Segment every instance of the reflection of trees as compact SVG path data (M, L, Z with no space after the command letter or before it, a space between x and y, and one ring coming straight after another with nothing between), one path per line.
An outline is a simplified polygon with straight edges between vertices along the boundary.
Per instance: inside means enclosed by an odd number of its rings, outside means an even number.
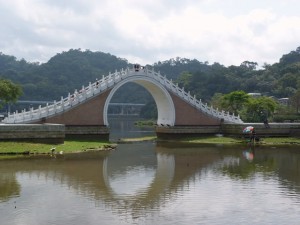
M256 173L259 172L264 174L268 174L276 168L276 163L274 159L270 158L266 160L256 159L255 159L251 162L245 160L239 161L241 162L237 165L232 164L228 165L224 165L221 169L221 172L229 176L233 179L247 179L251 177Z
M263 174L267 174L273 171L278 167L278 163L276 162L275 158L269 155L267 155L263 154L263 152L255 150L254 148L250 148L244 151L243 150L243 155L245 152L253 155L253 159L241 158L238 163L232 164L226 164L221 167L220 170L222 173L227 175L233 179L247 179L251 177L258 172Z
M259 173L266 177L271 176L280 181L283 187L300 193L300 171L299 167L300 163L300 152L275 149L269 149L257 146L254 153L254 158L250 161L243 157L243 150L239 147L233 147L197 145L181 146L177 143L170 142L161 144L140 144L137 150L137 145L122 145L123 150L119 149L112 154L105 152L59 155L55 158L44 157L28 160L20 160L16 163L7 161L0 166L0 201L5 201L13 196L18 195L20 191L20 185L16 182L15 174L21 171L33 175L41 176L75 190L79 194L93 199L97 205L102 203L114 213L125 214L137 218L158 205L164 205L181 195L183 189L193 183L207 171L212 171L226 176L233 180L242 180L250 179ZM127 196L117 195L111 187L109 181L115 171L120 172L125 166L156 168L156 173L151 182L146 188L140 189L136 193ZM163 166L169 163L173 163L173 167L159 167L164 169L158 170L159 166Z
M1 174L0 177L0 201L6 201L15 196L16 196L20 194L20 185L17 181L15 175L16 174Z

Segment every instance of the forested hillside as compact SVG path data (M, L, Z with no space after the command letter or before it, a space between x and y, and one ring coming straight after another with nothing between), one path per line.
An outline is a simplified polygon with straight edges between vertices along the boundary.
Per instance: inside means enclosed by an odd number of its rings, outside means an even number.
M272 65L266 64L261 68L257 68L257 63L255 62L244 61L240 66L232 66L226 67L218 63L210 65L198 62L198 66L195 66L195 60L191 61L189 60L177 61L171 60L161 63L155 63L155 68L170 77L175 74L175 78L179 82L180 86L183 86L192 93L208 102L215 93L220 93L225 94L237 90L242 90L246 92L258 92L268 96L273 96L278 98L289 97L296 93L300 88L300 46L296 50L282 56L279 60L279 62ZM179 73L180 77L176 77ZM189 65L191 65L190 70Z
M272 65L265 64L263 67L258 69L256 62L245 61L239 66L231 66L227 67L217 62L210 65L206 62L200 62L196 59L192 59L177 58L155 63L153 65L149 65L169 78L176 81L187 90L198 97L208 102L215 93L221 93L225 94L237 90L242 90L246 92L259 92L270 96L283 97L291 97L300 87L300 46L296 50L282 56L278 61ZM133 66L125 59L119 58L108 53L98 52L94 52L87 50L83 51L79 49L72 49L68 51L60 53L51 58L48 62L42 64L26 62L24 59L18 60L13 56L4 55L0 53L0 78L8 79L22 86L24 94L21 98L23 100L59 100L61 96L67 96L68 92L72 92L102 76L119 69ZM113 99L114 102L132 102L147 103L150 99L149 94L145 93L142 88L134 84L123 86Z

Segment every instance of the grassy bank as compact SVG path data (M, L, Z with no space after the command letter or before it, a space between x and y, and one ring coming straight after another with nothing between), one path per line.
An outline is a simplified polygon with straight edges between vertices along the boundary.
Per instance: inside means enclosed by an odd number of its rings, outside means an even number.
M0 153L2 160L5 154L11 154L9 155L18 154L51 154L51 149L55 148L55 153L64 153L62 154L87 151L108 150L114 149L116 145L109 142L102 141L96 140L65 140L64 144L59 144L55 145L51 144L36 143L18 142L6 141L2 141L0 145ZM177 140L183 143L224 144L244 144L249 141L246 139L227 137L222 137L212 136L210 137L196 138L192 138L181 140ZM262 138L258 144L265 145L300 145L300 138L287 137L283 138L279 137L274 137L270 138ZM152 141L156 141L155 135L150 137L132 138L121 139L118 143L128 143L135 142Z
M249 139L236 138L228 137L221 137L214 136L210 137L196 138L187 139L183 140L183 142L194 143L201 143L210 144L208 143L215 144L241 144L249 142ZM288 137L270 137L266 138L261 138L259 142L259 144L264 145L282 145L299 144L300 146L300 138Z
M129 138L123 138L118 141L118 143L122 143L125 142L123 143L137 142L152 141L156 141L157 137L156 139L156 136L145 136L145 137Z
M250 141L248 140L250 139L236 138L231 137L215 136L208 136L206 137L202 137L181 139L177 140L176 141L184 143L194 143L213 144L244 144ZM284 145L299 144L300 146L300 138L290 137L271 137L267 138L261 138L259 142L259 144L264 145ZM125 138L120 140L119 143L141 142L144 141L155 141L158 139L154 136L148 136L150 137L132 138ZM173 141L175 140L170 140Z
M84 151L91 150L102 150L113 149L115 146L108 142L96 140L65 140L64 144L58 144L54 145L52 144L38 143L18 142L6 141L2 141L0 147L0 154L24 154L22 153L31 154L48 154L52 153L52 149L55 149L55 153L71 153Z

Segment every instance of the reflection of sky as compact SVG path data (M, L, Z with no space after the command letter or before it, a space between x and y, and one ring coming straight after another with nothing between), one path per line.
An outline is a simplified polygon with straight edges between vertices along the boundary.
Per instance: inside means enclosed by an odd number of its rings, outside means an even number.
M281 186L278 180L266 179L262 174L257 174L252 179L243 181L239 180L234 180L211 171L206 173L202 173L199 179L184 189L180 195L166 206L160 208L160 213L150 219L157 224L163 224L165 220L170 222L167 224L195 224L195 220L199 224L297 224L300 220L300 199L299 195L297 199L289 197L286 189Z
M66 165L66 173L62 170L44 170L44 164L39 170L34 161L30 162L32 172L17 172L15 178L20 187L20 195L0 204L0 225L22 225L53 224L57 225L98 224L120 225L125 224L234 224L297 224L300 219L300 192L291 190L291 181L296 187L298 179L295 174L295 180L290 181L284 177L278 176L277 171L254 170L247 178L239 179L239 176L233 178L219 169L225 166L240 168L239 164L250 165L242 156L242 150L238 150L238 154L224 154L223 158L193 172L191 179L176 183L177 179L186 168L186 163L183 168L177 162L175 176L170 185L161 186L165 189L159 189L154 185L143 196L139 194L151 185L154 178L155 183L159 181L158 176L159 167L166 164L160 152L155 154L144 146L139 144L135 152L130 144L122 147L128 147L128 152L119 149L112 154L108 161L108 168L111 173L108 175L109 185L118 196L101 190L103 187L99 177L91 176L91 179L80 179L83 174L68 173L71 168ZM287 152L277 157L280 165L287 165L287 159L296 159L296 154L286 156ZM289 173L297 169L297 161L292 165L281 169ZM144 157L150 160L150 165L145 164ZM264 158L261 151L255 158ZM178 154L176 160L185 161ZM142 157L137 153L145 151ZM119 157L114 157L114 153L119 154ZM263 163L256 166L265 167ZM129 194L129 198L121 198Z
M110 186L117 195L133 195L137 194L142 191L147 189L151 184L153 180L155 175L155 171L154 169L146 168L143 166L139 166L135 167L128 167L126 171L112 175L109 179Z
M176 191L176 197L162 205L158 205L137 218L126 217L127 210L119 211L118 215L101 201L97 201L91 196L81 193L80 189L76 189L57 180L53 180L53 176L40 173L23 173L17 174L17 179L22 187L20 196L0 205L1 218L0 224L5 225L5 221L10 221L9 225L19 225L28 224L32 225L47 224L65 225L90 224L141 224L291 224L291 221L300 221L300 209L299 196L289 196L286 189L281 186L277 179L268 179L259 173L247 180L233 180L212 170L198 173L193 182ZM124 175L121 180L128 178L128 182L134 183L144 177L149 177L139 184L148 182L153 176L155 171L137 167L130 170L131 176ZM114 187L114 180L119 180L117 175L111 182ZM129 186L124 188L128 190Z

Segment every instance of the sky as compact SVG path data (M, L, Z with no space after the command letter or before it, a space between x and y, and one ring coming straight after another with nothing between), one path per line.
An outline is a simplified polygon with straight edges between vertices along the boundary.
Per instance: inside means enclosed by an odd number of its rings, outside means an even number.
M105 52L127 60L131 63L150 64L178 57L183 58L194 59L211 64L217 62L226 66L233 65L239 65L246 60L256 62L261 66L266 63L271 64L278 62L281 56L297 49L300 45L300 0L175 0L8 0L0 0L0 50L3 54L15 56L18 60L23 59L29 62L46 62L58 53L72 49L76 49Z

